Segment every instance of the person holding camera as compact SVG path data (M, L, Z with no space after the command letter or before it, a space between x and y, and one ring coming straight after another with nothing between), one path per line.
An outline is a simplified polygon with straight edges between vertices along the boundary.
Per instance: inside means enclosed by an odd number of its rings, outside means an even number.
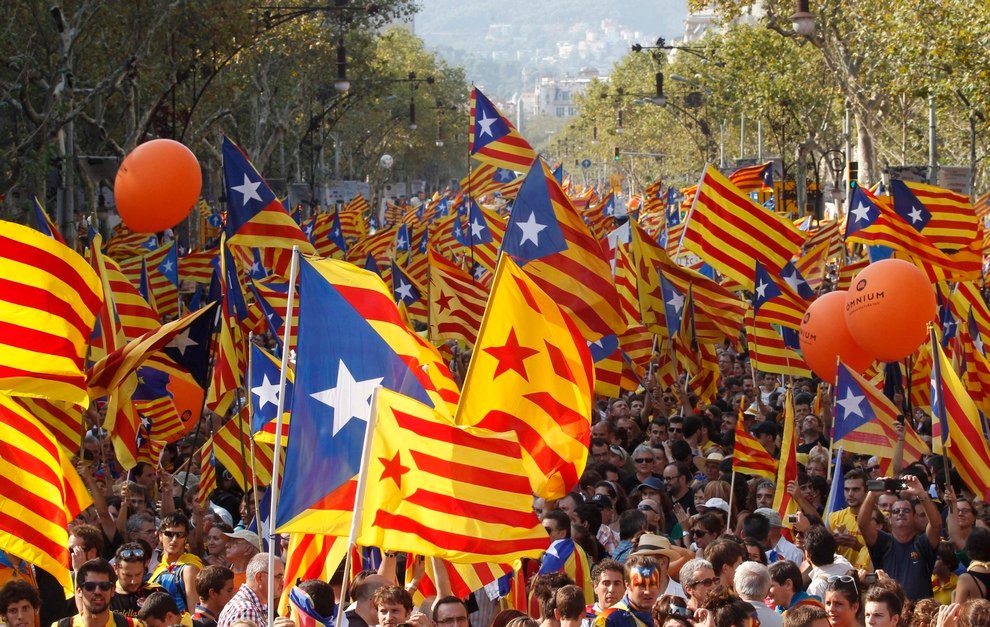
M890 517L891 533L880 530L873 515L880 492L875 490L869 491L859 512L858 522L875 567L903 585L908 598L915 601L933 596L931 579L937 555L935 550L939 544L942 527L941 515L917 476L905 475L900 480L899 499L893 504ZM914 502L921 502L928 519L924 533L917 533ZM889 492L895 486L891 483L884 483ZM895 481L884 477L885 482Z

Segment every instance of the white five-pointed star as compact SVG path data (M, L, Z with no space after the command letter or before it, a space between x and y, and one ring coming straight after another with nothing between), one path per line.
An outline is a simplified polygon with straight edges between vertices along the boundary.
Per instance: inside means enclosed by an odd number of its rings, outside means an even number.
M265 374L261 385L251 388L251 393L258 397L258 406L259 410L264 410L265 406L270 403L277 408L278 402L279 390L279 386L278 382L270 382L266 374Z
M853 394L852 390L847 388L845 398L836 402L836 404L841 406L845 412L845 416L857 415L861 417L864 417L861 407L861 403L865 398L865 396L858 396Z
M166 273L170 273L174 270L174 265L171 259L167 259L162 265L162 271Z
M246 205L248 201L253 199L260 202L261 198L257 190L261 186L261 181L252 182L245 172L243 184L238 186L232 186L231 189L242 194L243 198L242 205Z
M586 342L589 347L594 346L598 348L602 348L603 346L601 340L601 338L600 338L593 341Z
M356 381L347 368L343 361L339 359L339 368L335 387L311 394L314 399L334 409L333 424L333 433L334 437L351 419L358 419L367 422L370 415L371 401L374 390L381 385L383 377L376 378L360 381Z
M261 271L261 267L258 261L254 261L250 267L250 274L255 275L259 274Z
M190 333L190 329L186 328L172 339L167 345L167 347L176 348L183 357L186 349L190 346L197 346L198 342L194 341L189 337Z
M868 220L870 208L866 203L861 200L859 204L851 213L856 216L856 222L864 221Z
M976 337L973 339L974 344L981 354L985 354L984 347L984 342L982 336L982 334L978 332Z
M670 300L666 301L668 305L672 306L675 312L679 314L684 305L684 297L682 294L674 292Z
M488 118L486 112L483 113L484 118L477 120L477 124L480 130L479 135L486 135L493 137L493 133L491 129L492 125L496 122L497 118Z
M483 232L486 228L484 224L482 224L477 216L470 226L472 234L472 237L481 237Z
M412 288L411 284L405 282L400 279L400 283L398 288L396 288L396 294L398 294L403 301L409 301L413 300Z
M765 294L767 287L768 289L769 284L765 282L762 282L756 286L756 290L757 296L761 300L765 298Z
M405 238L399 237L396 242L396 250L404 250L408 248L408 243Z
M535 212L531 212L529 220L525 222L517 222L516 225L522 230L522 234L520 244L530 241L536 246L539 246L538 236L541 231L548 227L545 225L537 223L535 219Z
M923 217L922 212L920 208L916 206L912 206L912 210L908 214L912 222L912 223L916 223L921 222Z
M796 270L789 276L782 277L787 284L797 293L799 293L799 289L805 282L798 274Z

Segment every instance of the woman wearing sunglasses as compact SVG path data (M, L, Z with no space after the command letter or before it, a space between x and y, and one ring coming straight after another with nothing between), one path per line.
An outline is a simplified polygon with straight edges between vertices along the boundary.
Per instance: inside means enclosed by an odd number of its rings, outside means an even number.
M825 605L830 627L862 627L864 623L858 619L861 606L861 599L858 584L855 577L850 575L830 576L826 583L824 595Z

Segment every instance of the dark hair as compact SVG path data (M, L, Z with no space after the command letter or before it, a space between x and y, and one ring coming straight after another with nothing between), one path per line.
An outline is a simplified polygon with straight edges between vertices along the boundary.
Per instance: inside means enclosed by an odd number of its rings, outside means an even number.
M783 614L783 627L808 627L814 621L828 618L826 610L818 605L800 605L788 610Z
M990 560L990 530L982 527L973 527L970 531L965 544L965 548L971 560L984 561Z
M602 509L595 505L588 503L583 503L575 509L575 513L580 522L584 523L594 535L602 525Z
M576 585L570 584L558 589L554 595L554 602L555 608L561 619L570 620L577 620L583 618L586 608L583 590Z
M793 589L795 593L807 590L803 578L798 565L788 560L781 560L769 565L769 570L771 578L775 583L780 584L790 581Z
M105 548L105 543L102 531L93 525L85 524L80 524L70 528L70 533L83 541L83 546L85 551L95 550L98 556L102 556Z
M22 578L15 578L8 581L0 590L0 614L5 613L11 604L17 603L23 600L27 600L35 610L39 610L41 606L41 599L38 590Z
M645 527L647 522L646 515L637 509L631 509L623 512L619 518L619 532L620 540L631 540L634 535Z
M317 579L309 579L296 584L297 587L308 595L312 601L314 610L322 617L330 617L333 613L335 598L334 591L331 585L324 581Z
M685 461L693 458L693 451L689 442L683 439L670 442L670 455L675 465L686 467Z
M743 536L750 537L762 543L766 543L769 537L771 530L770 520L762 514L758 513L752 513L744 520L743 527Z
M164 621L169 613L180 615L179 609L175 600L169 593L162 591L157 591L150 594L144 601L138 614L138 616L142 621L146 621L151 618Z
M725 527L725 523L724 518L720 515L722 510L716 510L712 511L707 511L703 514L698 515L693 525L699 525L708 532L714 534L719 534Z
M866 473L862 470L858 468L855 468L844 474L843 481L847 482L851 480L860 480L864 482L864 486L868 479Z
M397 604L402 606L407 612L411 612L414 607L413 599L410 593L401 586L384 586L376 590L371 598L373 605L377 608L383 604Z
M837 545L834 537L830 531L823 526L819 525L813 525L805 532L804 539L804 548L807 553L809 561L816 566L822 566L833 563Z
M863 603L872 602L885 604L891 615L895 615L900 616L903 612L907 599L904 591L898 583L892 580L878 580L875 584L868 589L863 597Z
M709 611L712 615L714 627L733 627L744 623L746 619L752 616L755 611L754 607L729 591L725 586L717 585L708 592L708 593L701 607Z
M602 480L602 476L594 469L588 468L582 474L580 478L579 483L581 490L588 489L592 489Z
M506 627L507 624L514 619L528 616L523 612L516 609L505 609L498 612L492 619L488 627Z
M955 549L952 543L947 541L941 541L936 549L936 553L937 559L941 559L943 563L950 572L954 572L958 568L960 561L955 552Z
M990 601L983 599L971 599L963 604L959 624L962 627L977 627L990 624Z
M83 563L76 572L75 577L76 587L80 587L86 580L87 576L91 573L107 575L110 582L116 582L117 577L113 568L108 561L102 558L95 558Z
M652 608L651 614L656 627L662 627L668 620L675 620L679 622L682 627L692 627L692 623L688 620L692 616L692 612L688 609L684 598L677 596L665 594L657 598Z
M702 424L700 419L696 416L686 416L683 422L683 434L685 438L691 437L700 431Z
M704 548L704 556L711 564L716 576L720 578L723 567L733 565L740 559L746 559L747 555L746 551L740 543L734 540L722 537L714 541Z
M162 517L159 526L159 531L172 527L177 527L182 526L186 533L188 533L190 529L190 525L189 520L184 513L178 511L174 511L167 514Z
M456 596L451 595L447 595L436 600L433 605L432 614L432 619L435 624L438 619L438 611L441 605L453 604L457 604L463 607L468 614L469 612L466 603L461 599Z
M624 568L622 564L615 560L611 559L603 559L596 564L591 571L591 581L593 586L597 585L602 575L607 571L619 572L624 579Z
M565 538L571 538L571 520L567 514L560 510L551 510L544 513L542 520L553 520L558 530L564 530L566 533Z
M574 584L573 580L562 571L537 575L533 580L532 589L532 593L538 603L542 617L546 618L554 616L555 602L554 597L556 590L564 586Z
M234 579L234 573L228 568L217 565L208 565L196 574L196 587L197 593L200 598L205 600L209 598L210 590L218 593L223 589L227 581Z
M760 556L758 562L765 565L768 565L768 560L765 553L767 549L761 542L751 537L745 537L743 540L744 547L753 547L757 548ZM746 559L749 560L748 550Z
M858 604L862 605L860 592L861 586L859 581L855 574L854 570L849 575L840 577L830 577L827 582L824 593L833 592L837 592L843 594L851 604Z

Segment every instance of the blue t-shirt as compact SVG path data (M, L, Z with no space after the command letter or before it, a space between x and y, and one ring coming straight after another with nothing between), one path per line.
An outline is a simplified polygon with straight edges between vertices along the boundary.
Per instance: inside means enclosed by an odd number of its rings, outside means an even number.
M937 555L925 534L919 534L910 541L905 543L898 542L890 533L880 530L876 542L868 549L875 568L882 570L901 585L909 599L915 601L926 598L932 598L931 578Z

